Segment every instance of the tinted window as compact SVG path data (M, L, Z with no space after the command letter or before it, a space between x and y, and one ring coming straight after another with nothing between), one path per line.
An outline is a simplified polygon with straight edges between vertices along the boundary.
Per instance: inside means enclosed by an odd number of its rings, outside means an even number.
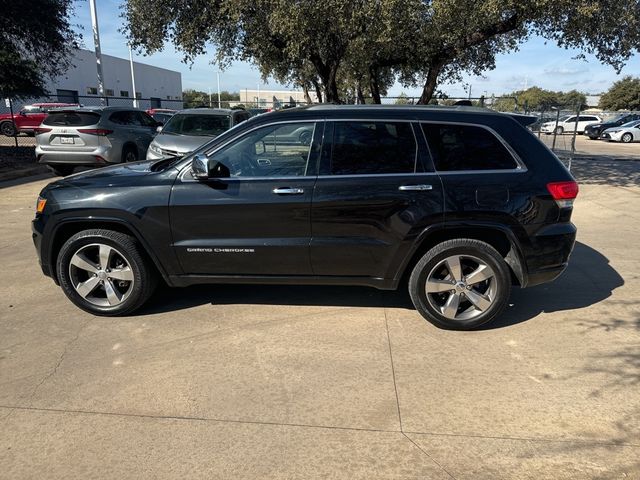
M25 106L23 110L22 111L23 113L28 114L41 113L42 111L43 110L39 107L35 106Z
M155 127L156 125L156 121L149 115L145 112L136 112L139 120L142 125L148 127Z
M138 119L135 111L120 111L112 113L109 118L111 122L122 125L140 125L140 120Z
M574 116L572 117L570 117L565 120L564 121L564 122L568 123L572 122L570 123L575 123L576 119L576 117Z
M101 116L99 114L92 112L52 112L44 119L43 124L51 126L85 126L97 124Z
M199 136L217 136L230 128L231 117L229 115L205 114L176 114L166 124L163 129L163 134L175 134Z
M580 116L579 119L579 121L597 121L597 118L592 116Z
M212 159L223 164L229 169L231 177L296 176L304 176L306 172L314 129L314 123L293 123L291 124L275 125L259 128L234 141L230 145L215 153Z
M482 127L465 125L453 125L421 124L427 140L434 162L436 170L443 171L512 169L518 166L510 153L494 134Z
M335 122L329 173L333 175L411 173L415 171L416 154L417 150L414 134L410 122L360 122L346 121L344 122Z

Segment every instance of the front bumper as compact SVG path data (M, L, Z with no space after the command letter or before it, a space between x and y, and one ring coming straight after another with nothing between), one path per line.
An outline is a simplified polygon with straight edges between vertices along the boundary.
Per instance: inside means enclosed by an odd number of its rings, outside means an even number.
M51 266L45 258L44 259L43 244L44 220L42 215L38 215L32 222L32 238L38 259L39 264L44 275L51 277L53 276L53 271ZM54 281L58 282L54 277Z

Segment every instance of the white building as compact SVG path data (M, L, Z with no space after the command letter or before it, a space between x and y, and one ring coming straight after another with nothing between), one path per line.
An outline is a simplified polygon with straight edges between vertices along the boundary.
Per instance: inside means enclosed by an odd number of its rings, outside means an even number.
M265 108L277 108L283 105L294 103L306 104L306 102L303 91L289 90L263 90L241 89L239 93L240 95L240 103L249 106ZM317 98L315 94L310 91L309 94L311 98L312 102L317 102Z
M96 57L93 51L81 49L74 52L71 68L64 74L54 80L47 88L52 101L76 103L88 105L99 105ZM182 108L182 85L180 72L170 70L141 63L134 61L134 68L136 89L135 96L143 100L138 103L140 108ZM105 94L110 105L132 105L134 96L131 74L130 60L102 54L102 65Z

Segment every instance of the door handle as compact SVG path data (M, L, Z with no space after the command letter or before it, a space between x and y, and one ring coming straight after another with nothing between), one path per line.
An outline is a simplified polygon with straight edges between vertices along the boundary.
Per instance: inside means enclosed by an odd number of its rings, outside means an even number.
M293 195L299 195L304 193L304 189L302 188L297 188L284 187L280 188L274 188L273 191L274 194Z
M422 184L418 184L420 185L403 185L399 186L398 190L403 191L428 191L433 189L432 185Z

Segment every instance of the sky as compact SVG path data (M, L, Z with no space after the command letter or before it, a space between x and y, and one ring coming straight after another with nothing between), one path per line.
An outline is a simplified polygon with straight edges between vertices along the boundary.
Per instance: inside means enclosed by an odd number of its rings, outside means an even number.
M625 75L640 76L640 56L636 55L629 60L619 75L609 66L601 64L595 57L587 55L586 60L574 58L581 52L577 50L566 50L539 37L533 37L521 46L519 51L499 55L496 60L496 69L485 72L481 77L467 75L461 83L441 85L439 88L451 97L465 97L469 94L465 84L471 84L472 97L499 95L532 86L537 86L545 89L565 91L574 89L589 94L596 94L606 91L612 83ZM197 58L193 65L183 63L181 54L168 43L162 52L149 56L134 52L135 61L182 72L182 88L216 92L217 88L216 72L219 68L212 64L213 50L208 55ZM125 38L118 30L122 25L120 6L123 0L97 0L97 5L102 53L128 59L128 51ZM294 88L280 85L272 79L261 81L258 69L249 63L237 62L220 73L220 89L235 92L245 89L273 89ZM83 36L83 47L92 50L94 46L88 1L76 0L73 24L78 24L78 30ZM388 92L388 96L396 96L403 92L410 96L419 96L421 88L406 87L396 83Z

